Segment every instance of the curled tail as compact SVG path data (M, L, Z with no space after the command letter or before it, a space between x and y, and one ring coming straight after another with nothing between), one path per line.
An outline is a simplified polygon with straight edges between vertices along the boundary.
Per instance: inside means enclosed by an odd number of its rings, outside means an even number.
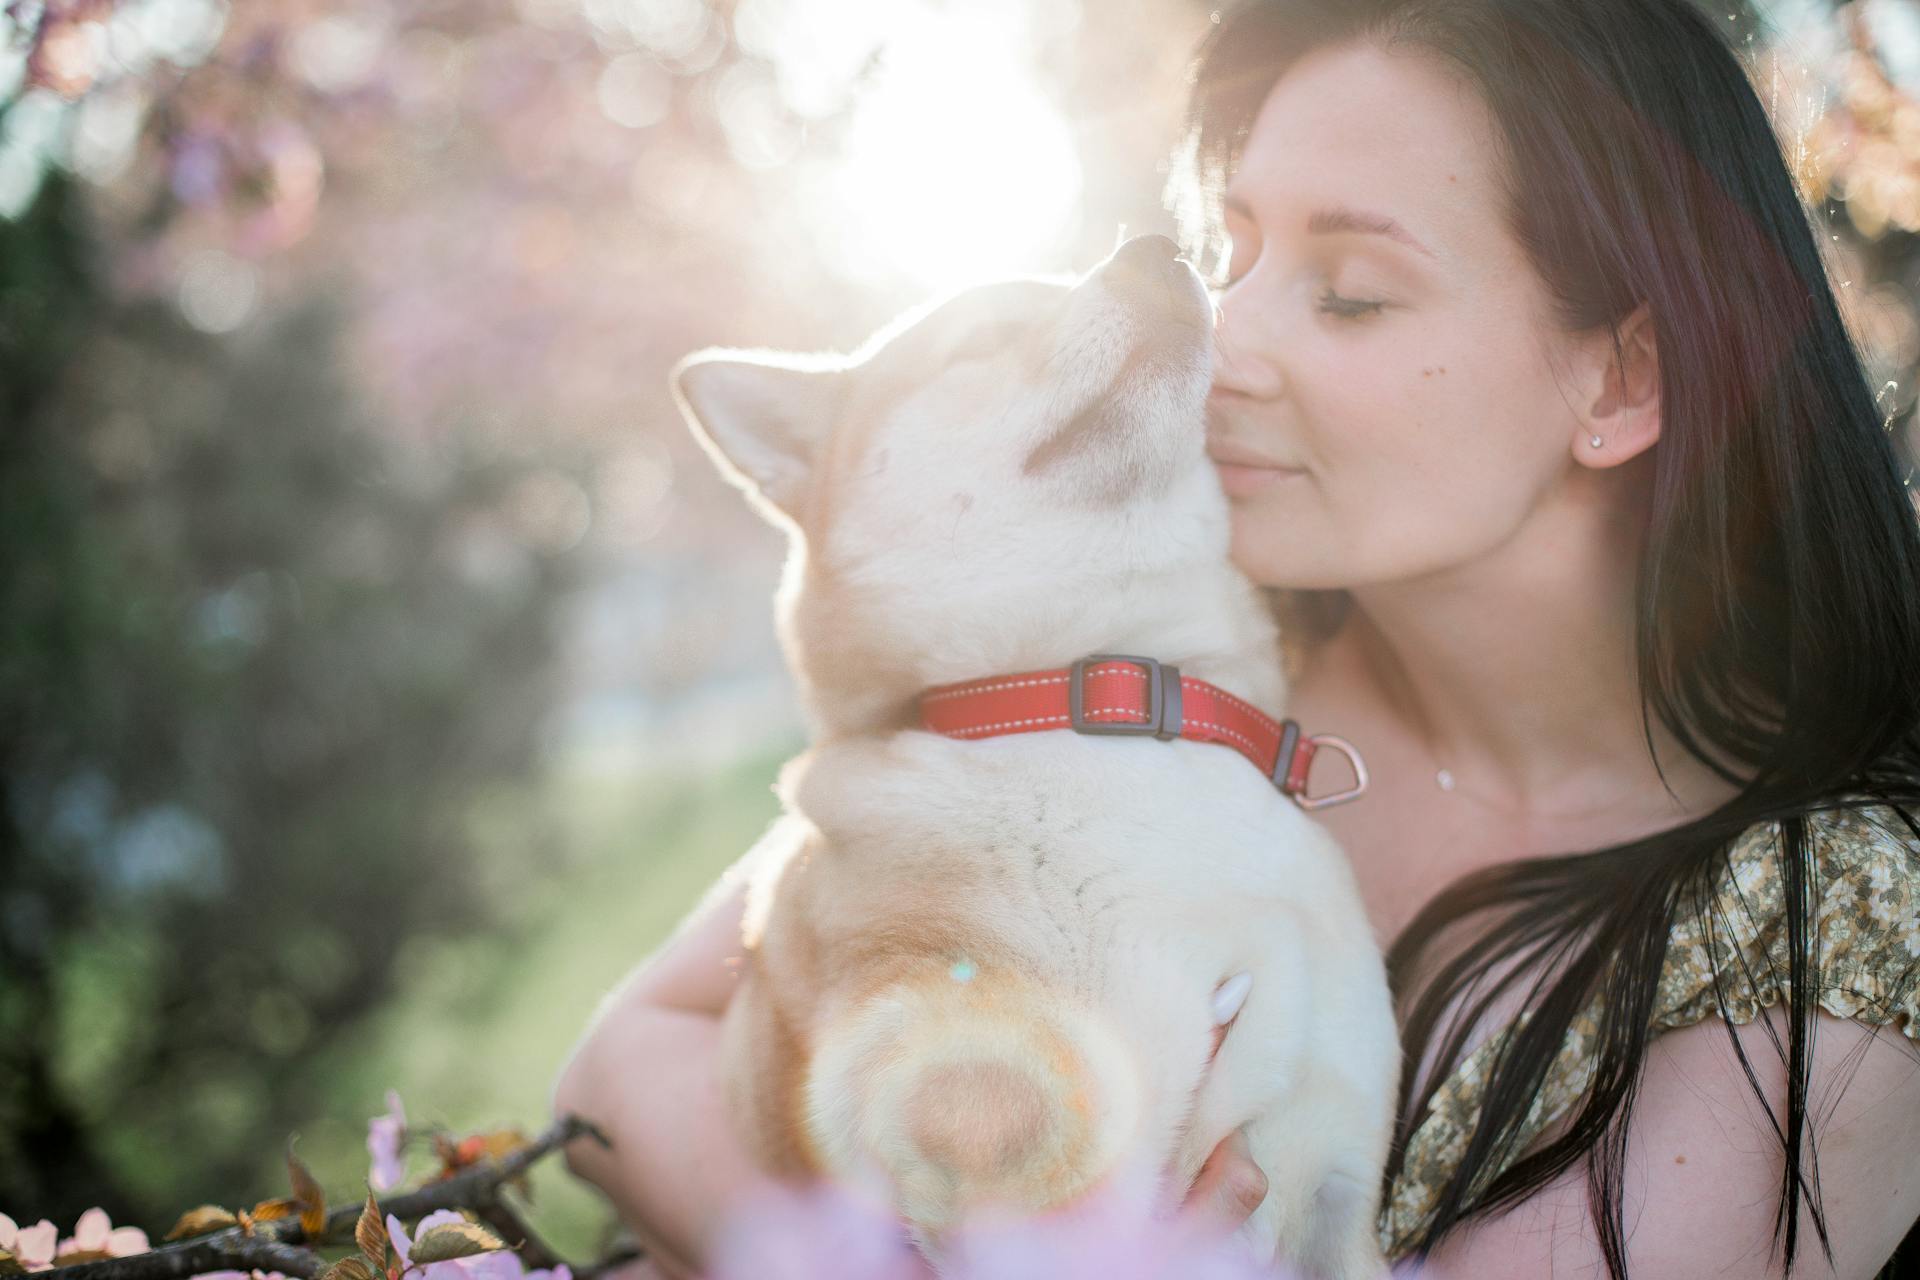
M1011 973L942 968L905 978L857 1002L823 1029L806 1080L807 1127L814 1149L834 1174L855 1176L876 1166L890 1180L898 1209L913 1225L940 1233L971 1208L992 1204L1033 1212L1070 1201L1112 1171L1127 1148L1142 1111L1141 1085L1126 1049L1100 1019L1060 994Z

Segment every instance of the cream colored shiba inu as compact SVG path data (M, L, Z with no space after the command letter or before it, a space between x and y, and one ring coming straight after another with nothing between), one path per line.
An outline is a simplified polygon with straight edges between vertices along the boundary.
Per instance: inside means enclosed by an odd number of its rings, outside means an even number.
M720 466L792 540L777 613L815 739L781 774L786 813L749 856L748 966L729 1008L722 1059L731 1105L757 1159L775 1175L852 1177L878 1168L928 1256L969 1209L991 1204L1037 1210L1064 1204L1123 1170L1157 1169L1184 1189L1215 1144L1242 1125L1271 1188L1243 1235L1260 1256L1341 1280L1384 1273L1374 1225L1400 1056L1383 970L1348 868L1334 842L1245 757L1218 743L1038 731L964 741L918 727L922 692L957 682L1064 665L1092 652L1151 655L1279 717L1286 695L1275 630L1252 585L1227 562L1227 507L1203 448L1213 313L1202 283L1165 237L1141 237L1078 282L1018 279L973 289L902 316L849 357L710 350L686 358L673 373L680 405ZM1211 1067L1212 995L1225 978L1250 972L1251 992Z

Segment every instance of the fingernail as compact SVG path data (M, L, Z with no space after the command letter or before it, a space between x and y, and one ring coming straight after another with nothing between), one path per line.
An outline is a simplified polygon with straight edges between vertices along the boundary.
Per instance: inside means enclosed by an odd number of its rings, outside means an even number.
M1212 1004L1215 1025L1223 1025L1235 1017L1244 1004L1251 987L1252 980L1250 972L1241 972L1224 981L1213 995Z
M1265 1199L1269 1184L1265 1174L1249 1159L1231 1174L1223 1193L1223 1198L1230 1207L1243 1217L1251 1215Z
M1265 1199L1269 1184L1265 1173L1252 1158L1249 1143L1244 1130L1235 1130L1223 1140L1209 1161L1216 1181L1210 1196L1210 1202L1224 1218L1237 1225L1245 1221Z

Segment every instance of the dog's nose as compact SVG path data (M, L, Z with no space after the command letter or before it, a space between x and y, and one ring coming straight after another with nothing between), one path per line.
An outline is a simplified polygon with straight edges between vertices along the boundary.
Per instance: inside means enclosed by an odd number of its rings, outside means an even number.
M1177 262L1180 247L1166 235L1152 234L1132 238L1120 246L1111 256L1109 268L1117 278L1130 278L1157 284L1177 274L1181 269Z

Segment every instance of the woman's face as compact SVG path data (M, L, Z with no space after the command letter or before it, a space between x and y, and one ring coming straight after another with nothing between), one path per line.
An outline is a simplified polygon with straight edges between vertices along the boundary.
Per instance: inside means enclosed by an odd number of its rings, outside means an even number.
M1390 54L1364 43L1316 51L1284 73L1257 116L1226 194L1232 253L1216 329L1216 372L1209 408L1209 446L1232 506L1234 560L1259 583L1282 587L1343 588L1408 579L1465 564L1500 548L1569 477L1585 434L1555 371L1572 353L1551 319L1547 294L1506 224L1493 118L1477 94L1427 55Z

